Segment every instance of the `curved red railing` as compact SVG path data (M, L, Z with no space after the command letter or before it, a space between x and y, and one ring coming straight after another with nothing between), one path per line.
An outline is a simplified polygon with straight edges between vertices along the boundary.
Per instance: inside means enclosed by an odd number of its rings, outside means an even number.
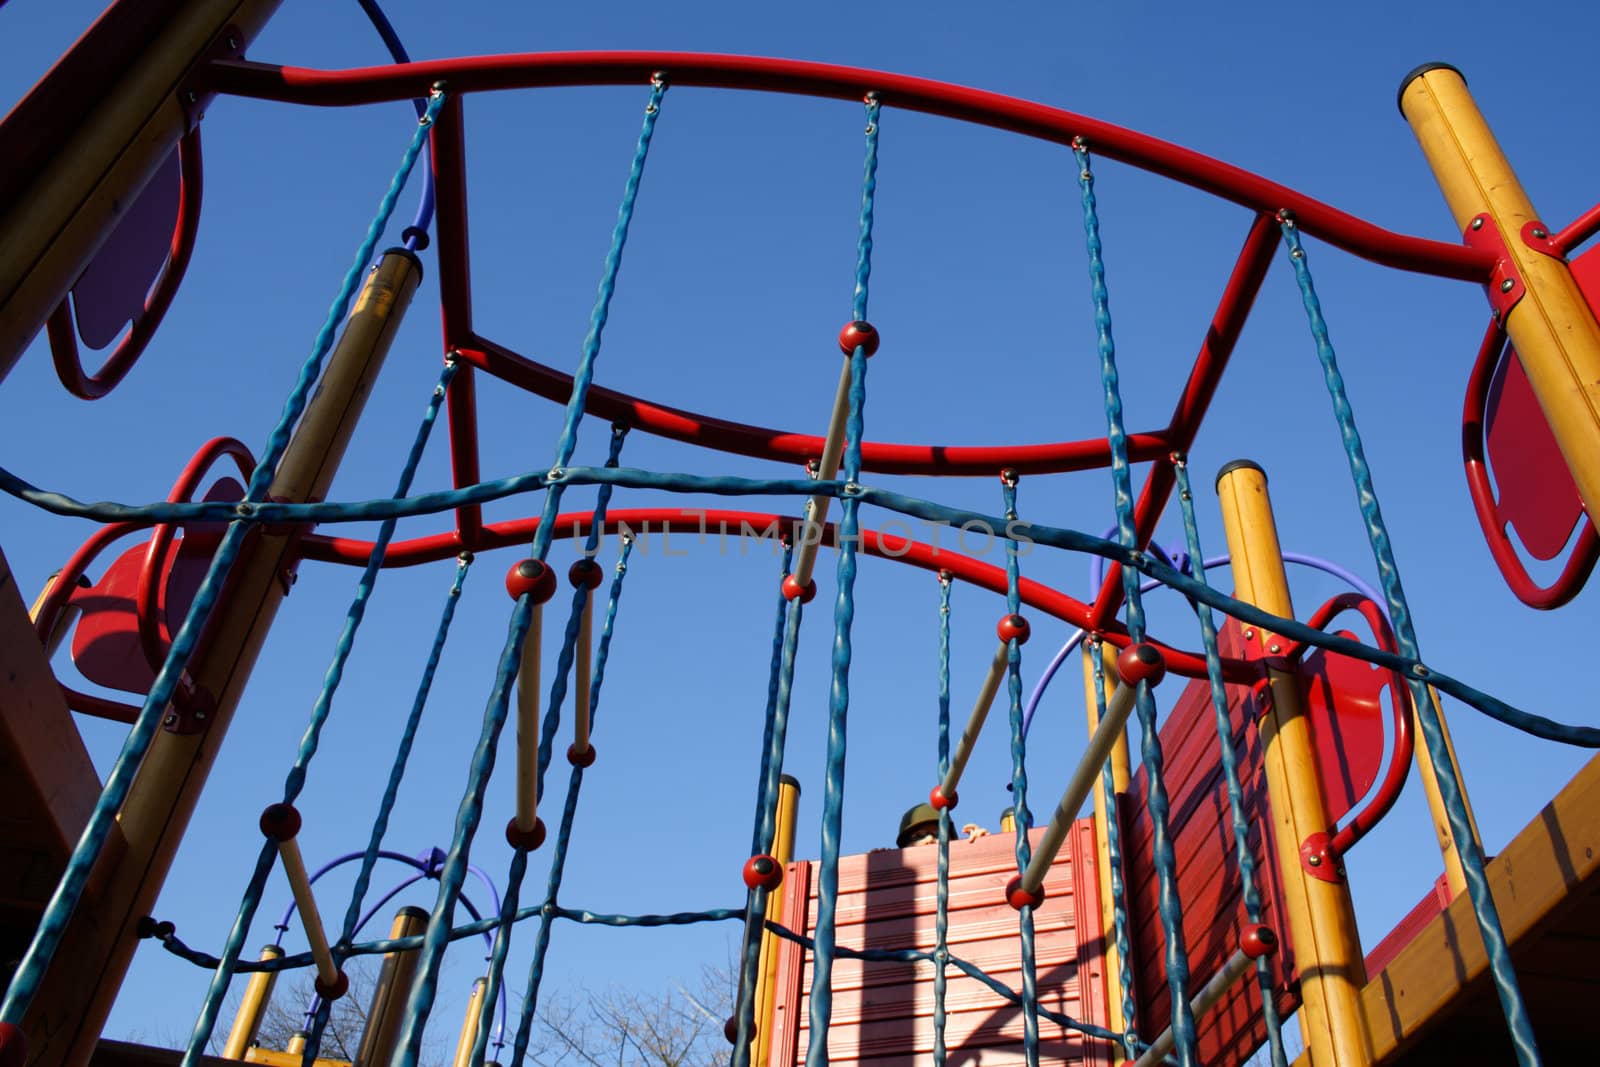
M134 609L141 648L151 669L158 671L164 661L170 637L157 606L158 589L172 548L175 530L172 524L156 524L142 564ZM119 522L100 527L75 551L40 604L34 626L41 642L46 641L77 583L102 552L115 541L148 525L135 522ZM168 498L168 502L188 502L208 470L223 456L232 457L247 481L256 463L248 448L236 439L221 437L212 439L200 448L181 472ZM139 707L80 691L58 682L70 709L131 724L137 716ZM184 698L188 685L180 687L179 700Z
M134 320L128 332L97 372L88 375L83 368L68 298L64 298L47 321L47 331L52 357L60 381L73 395L86 400L96 400L112 391L139 360L167 313L190 263L198 231L203 191L203 168L198 125L181 138L178 145L181 177L178 218L168 256L140 314Z
M120 522L103 526L90 535L62 567L50 589L39 605L33 625L41 643L46 643L59 615L87 569L107 546L124 536L143 528L142 523ZM58 684L69 709L126 723L132 723L136 718L140 708L76 690L58 680Z
M153 670L159 670L166 657L171 638L163 613L158 607L158 592L176 532L175 524L163 523L155 526L140 573L135 606L139 638L147 662ZM232 437L216 437L205 443L184 467L167 498L168 503L190 502L202 478L216 461L225 456L233 458L244 482L249 483L256 461L247 446ZM195 536L193 529L186 529L185 537Z
M1551 610L1566 604L1582 589L1600 557L1600 539L1593 522L1586 518L1561 573L1546 587L1534 580L1506 532L1504 520L1500 517L1489 475L1485 451L1486 430L1484 420L1490 386L1507 338L1499 323L1491 321L1473 366L1464 399L1462 441L1464 470L1473 507L1492 557L1514 595L1527 606L1539 610ZM1596 225L1600 227L1600 208L1596 209Z
M1392 698L1391 716L1393 735L1391 755L1383 778L1368 804L1355 813L1345 825L1330 836L1329 851L1335 856L1343 855L1389 812L1401 794L1409 772L1414 752L1413 705L1405 678L1398 671L1390 671ZM1378 648L1387 652L1398 653L1398 647L1388 622L1379 606L1373 600L1354 592L1344 592L1330 599L1313 614L1307 625L1324 631L1330 622L1342 612L1354 610L1360 613L1372 631Z
M757 90L854 100L874 91L885 106L924 112L1064 144L1082 136L1100 156L1122 161L1264 213L1290 210L1303 230L1358 255L1392 267L1478 282L1486 281L1495 261L1491 252L1391 232L1281 185L1184 147L1068 111L999 94L925 79L837 65L771 58L679 52L597 51L591 52L514 54L455 58L341 70L324 70L232 60L212 61L201 73L207 88L220 93L323 106L345 106L414 99L442 81L453 94L567 86L648 84L654 74L664 71L673 85Z
M756 531L797 529L799 518L770 513L715 509L642 508L611 510L602 531L614 536L624 527L635 533L717 537L737 538L745 526ZM1004 595L1008 587L1005 569L948 548L924 543L900 534L862 528L858 545L862 553L905 563L933 573L944 571L974 586ZM1018 587L1023 603L1078 628L1088 625L1090 606L1039 581L1023 578ZM385 558L386 565L411 566L446 559L464 550L457 533L444 533L391 544ZM363 566L372 548L371 542L309 534L299 543L300 559ZM473 551L487 551L529 541L540 524L537 517L485 525ZM1180 650L1147 638L1162 651L1172 672L1197 679L1207 677L1204 653ZM558 539L586 537L592 527L592 511L559 514L554 535ZM1259 666L1249 660L1224 658L1224 674L1229 683L1250 684L1260 677ZM1131 643L1125 629L1115 622L1101 631L1105 640L1120 649ZM822 544L836 546L836 526L825 525Z

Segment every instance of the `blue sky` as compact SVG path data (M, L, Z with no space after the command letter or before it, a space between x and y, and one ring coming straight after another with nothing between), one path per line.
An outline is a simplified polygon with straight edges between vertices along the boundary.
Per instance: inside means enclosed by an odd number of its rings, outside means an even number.
M1561 45L1594 37L1600 15L1584 4L1529 4L1510 27L1501 5L999 5L502 4L389 3L388 12L415 58L511 51L641 48L779 55L920 75L1045 102L1159 136L1251 170L1388 228L1450 241L1451 221L1393 97L1402 74L1431 59L1459 66L1545 219L1558 226L1594 202L1598 150L1583 132L1597 92L1581 65L1506 46L1506 35ZM82 499L157 500L202 440L231 433L259 450L413 126L404 104L335 111L223 99L207 116L205 220L190 277L151 353L115 394L88 407L59 388L40 342L5 381L0 464ZM836 379L835 331L849 317L862 146L859 105L684 88L668 92L597 373L602 385L738 420L821 434ZM1066 149L893 109L883 114L871 316L886 340L868 375L867 436L876 440L977 444L1090 436L1104 432L1074 166ZM741 903L778 566L768 548L653 540L635 553L562 902L606 912L675 911ZM1523 609L1502 585L1476 528L1459 465L1460 398L1487 312L1476 287L1386 270L1310 240L1310 260L1346 375L1429 663L1561 721L1592 722L1590 704L1559 671L1527 668L1595 632L1595 593L1552 615ZM507 93L468 101L475 315L485 335L563 370L575 365L648 87ZM1281 257L1269 277L1192 458L1206 550L1224 551L1210 473L1245 455L1269 469L1284 546L1338 560L1372 580L1373 568L1293 278ZM277 797L355 583L355 570L303 565L157 909L194 945L219 946L258 845L256 814ZM1249 221L1245 210L1105 161L1095 170L1129 424L1164 422ZM890 844L900 812L933 784L937 584L921 572L867 560L859 584L844 845L847 853ZM453 564L387 573L378 591L302 803L310 861L361 848ZM402 852L446 844L504 630L509 551L479 557L387 842ZM388 495L438 367L437 271L429 271L333 491L340 500ZM1501 847L1584 760L1583 753L1532 740L1454 704L1447 707L1487 847ZM553 940L550 983L658 987L721 955L731 928L669 932L562 927ZM1395 814L1351 859L1363 937L1373 945L1439 873L1416 780ZM383 62L381 46L354 3L287 1L250 58L326 68ZM800 854L817 852L831 619L815 607L807 620L786 769L804 782ZM16 0L0 11L0 100L15 101L94 15L97 4ZM108 1032L170 1042L188 1030L206 981L199 970L144 948ZM560 409L483 379L479 390L486 478L547 465ZM1081 688L1070 671L1046 698L1030 745L1034 806L1049 809L1083 742ZM42 582L88 530L0 499L6 556L24 584ZM1091 473L1024 480L1023 515L1098 533L1112 521L1109 477ZM953 704L963 714L987 664L1001 598L955 591ZM656 469L794 476L794 471L635 435L623 462ZM1007 799L1008 755L997 729L984 737L963 788L965 816L990 824ZM874 479L948 504L1000 510L997 482ZM1024 573L1083 597L1087 561L1040 551L1023 560ZM452 1030L479 963L465 946L449 956L438 1029ZM1186 648L1200 641L1182 601L1153 596L1153 632ZM1037 616L1023 666L1028 687L1068 627ZM86 720L82 730L102 768L115 754L123 728ZM1329 579L1293 577L1301 616L1338 590ZM288 889L275 879L249 945L268 940ZM513 786L504 770L492 784L486 828L509 814ZM509 852L487 829L473 860L498 874ZM507 973L515 996L525 983L530 930L515 943ZM419 488L447 484L443 440L424 461ZM606 429L590 421L577 460L601 462ZM526 496L490 506L492 520L536 512ZM833 556L823 555L818 607L831 601ZM658 495L619 491L614 507L648 506ZM528 896L544 883L544 853L531 862ZM423 518L400 535L438 532L443 520ZM1182 539L1174 511L1158 540ZM324 913L344 910L331 878ZM407 192L390 240L410 216Z

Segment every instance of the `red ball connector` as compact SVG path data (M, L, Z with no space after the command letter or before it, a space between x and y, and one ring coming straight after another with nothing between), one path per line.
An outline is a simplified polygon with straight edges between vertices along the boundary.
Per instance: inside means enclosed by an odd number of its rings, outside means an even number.
M557 583L554 571L541 561L530 558L516 563L508 572L506 579L506 590L513 600L518 600L525 594L530 596L533 603L541 604L551 599L555 592Z
M856 348L861 347L865 349L865 355L870 358L878 350L880 339L878 332L870 323L860 320L856 320L846 324L841 330L839 336L839 345L842 352L846 357L853 356Z

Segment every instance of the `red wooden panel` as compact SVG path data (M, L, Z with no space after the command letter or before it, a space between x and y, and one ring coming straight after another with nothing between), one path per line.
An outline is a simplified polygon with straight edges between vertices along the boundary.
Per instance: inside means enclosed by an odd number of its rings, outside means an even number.
M1036 965L1040 1005L1103 1027L1103 958L1092 826L1084 819L1075 826L1045 882L1047 901L1035 916ZM829 1032L829 1060L836 1062L869 1062L875 1065L932 1064L933 965L838 959L832 971L833 1008ZM935 943L937 848L920 846L842 858L835 918L840 947L931 950ZM1017 913L1003 902L1004 885L1016 872L1013 834L993 834L975 841L951 843L948 943L953 954L976 965L1015 991L1021 988ZM955 1063L1022 1064L1023 1021L1019 1009L978 981L952 969L947 973L945 1041ZM786 1067L803 1062L809 1035L810 954L795 948L781 953L771 1064ZM1108 1046L1041 1020L1041 1059L1045 1063L1110 1065ZM786 882L784 915L790 928L813 932L817 902L810 863L799 863L808 876Z
M1182 691L1160 731L1164 755L1185 936L1194 991L1224 963L1235 947L1246 918L1209 683L1195 680ZM1153 859L1145 772L1142 768L1131 783L1123 808L1124 852L1140 1036L1150 1041L1170 1024L1171 1014L1164 962L1165 939L1157 911L1158 888ZM1292 944L1276 903L1282 894L1276 871L1255 711L1244 688L1229 686L1229 710L1249 827L1248 843L1255 862L1265 922L1280 935L1281 949L1273 964L1279 1011L1292 1012L1298 1001L1284 975L1292 973ZM1200 1061L1210 1065L1239 1065L1266 1039L1258 985L1250 979L1238 985L1199 1023ZM1221 635L1221 650L1228 656L1240 649L1237 624L1230 622Z

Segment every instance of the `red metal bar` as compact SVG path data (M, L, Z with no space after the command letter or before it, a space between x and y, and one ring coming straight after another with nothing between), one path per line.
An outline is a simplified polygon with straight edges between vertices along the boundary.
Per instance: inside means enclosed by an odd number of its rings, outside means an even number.
M1391 671L1391 710L1393 737L1390 760L1384 777L1369 803L1355 814L1345 826L1333 834L1329 849L1336 856L1344 854L1387 814L1400 795L1410 770L1414 744L1412 699L1405 679L1399 672ZM1353 592L1346 592L1329 599L1308 621L1308 626L1324 631L1332 619L1346 610L1358 610L1374 634L1377 647L1388 652L1398 652L1396 641L1385 617L1376 602Z
M1393 233L1248 172L1193 151L1101 121L1003 95L923 79L835 65L755 57L663 52L608 51L468 57L334 71L235 61L213 61L204 73L209 87L218 92L306 104L345 106L416 98L441 79L456 93L542 87L613 84L647 85L654 72L665 71L673 84L761 90L854 100L873 90L887 106L931 113L1064 144L1082 136L1097 153L1187 184L1265 214L1291 209L1301 229L1356 254L1391 267L1479 282L1490 277L1493 255L1463 246Z
M430 139L435 178L436 218L435 224L443 337L446 354L473 345L468 208L465 175L464 118L460 95L450 95L439 111ZM475 374L472 364L460 359L449 388L447 407L453 484L457 489L482 480L477 428ZM455 510L457 536L462 547L475 550L482 535L482 507L468 504Z
M664 406L594 384L587 395L586 413L657 435L731 453L801 465L822 455L823 437L747 425ZM1095 469L1109 464L1109 446L1102 438L1032 445L984 446L912 445L864 441L862 451L864 470L893 474L993 476L1009 466L1024 475ZM539 396L563 403L571 396L572 376L535 362L478 336L471 347L460 349L460 359ZM1162 431L1129 434L1130 459L1144 463L1164 456L1171 450Z
M1221 297L1165 434L1174 452L1186 454L1192 446L1274 256L1279 232L1275 218L1258 214L1251 227ZM1157 462L1147 479L1135 509L1136 544L1146 548L1174 487L1175 475L1171 462ZM1090 614L1099 629L1120 610L1123 597L1121 564L1111 563Z
M184 277L192 255L199 226L203 189L203 171L199 127L194 128L178 141L181 176L178 217L168 257L139 316L98 372L88 376L83 370L68 301L64 298L47 323L52 358L59 378L70 393L84 400L96 400L113 390L137 362L163 320Z
M158 599L158 590L167 568L168 558L177 526L171 523L162 523L155 526L141 567L135 602L135 614L141 648L152 671L159 672L167 654L171 639ZM205 443L182 470L167 499L169 504L190 501L201 480L217 460L225 456L233 458L244 483L248 483L257 462L245 444L231 437L216 437ZM215 530L221 529L225 523L189 525L185 530L185 538L198 535L199 528L208 525Z
M1585 212L1555 235L1552 240L1560 254L1566 255L1600 231L1600 203Z
M640 537L652 534L739 538L743 529L792 535L803 526L799 517L720 509L647 508L610 511L602 531L615 536L624 526ZM1006 570L943 547L893 533L862 529L860 547L866 554L900 561L931 572L949 571L954 577L999 594L1007 592ZM1088 618L1088 605L1035 580L1021 579L1021 601L1075 627L1084 627ZM384 559L387 566L410 566L450 558L460 550L453 532L391 544ZM364 566L372 549L372 542L310 534L300 543L301 559ZM528 542L540 523L536 517L485 525L481 544L482 551ZM1204 654L1174 649L1151 639L1166 658L1170 670L1188 677L1206 677ZM585 538L592 527L593 512L573 512L557 516L555 538ZM1224 674L1229 682L1248 685L1260 680L1260 667L1244 659L1224 658ZM1130 644L1126 631L1114 624L1102 632L1105 639L1118 648ZM837 528L832 523L823 527L823 545L835 545Z
M1474 510L1493 558L1512 592L1526 605L1537 610L1552 610L1567 603L1583 588L1600 557L1600 536L1591 517L1580 519L1583 525L1559 576L1547 586L1540 586L1532 577L1505 530L1505 522L1499 514L1485 454L1485 415L1489 389L1506 343L1506 335L1498 322L1491 320L1477 356L1464 399L1462 443L1464 469Z

